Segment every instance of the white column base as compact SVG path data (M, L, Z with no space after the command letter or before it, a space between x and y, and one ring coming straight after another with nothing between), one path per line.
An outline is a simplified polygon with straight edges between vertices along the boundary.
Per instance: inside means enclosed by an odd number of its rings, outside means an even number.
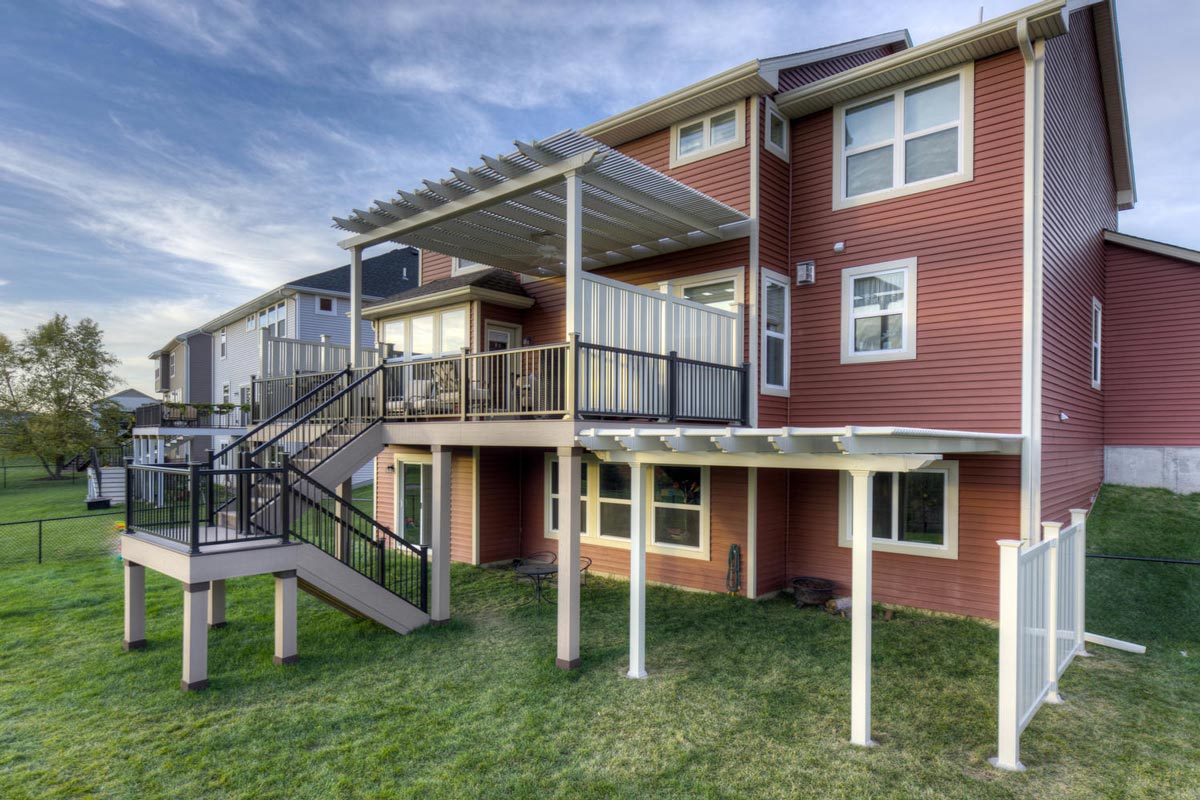
M207 668L207 617L208 611L207 607L210 587L209 583L184 584L183 652L181 688L185 691L194 691L203 689L208 687Z

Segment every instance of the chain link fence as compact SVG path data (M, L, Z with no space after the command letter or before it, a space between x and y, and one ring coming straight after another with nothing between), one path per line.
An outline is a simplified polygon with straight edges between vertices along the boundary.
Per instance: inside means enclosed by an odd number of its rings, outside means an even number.
M107 514L61 517L0 523L0 567L27 564L36 564L52 562L67 562L80 559L114 555L118 552L120 531L124 521L123 510Z

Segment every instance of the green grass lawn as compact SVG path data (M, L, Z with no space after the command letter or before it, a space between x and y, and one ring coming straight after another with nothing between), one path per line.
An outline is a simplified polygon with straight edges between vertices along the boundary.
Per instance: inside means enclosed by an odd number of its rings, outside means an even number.
M73 478L66 476L60 480L48 480L46 473L35 459L6 457L1 461L6 468L7 478L0 486L0 522L89 514L85 505L87 490L86 474L79 474Z
M1191 621L1181 618L1177 585L1150 578L1140 604L1108 598L1109 585L1089 563L1088 629L1148 644L1145 657L1093 647L1094 658L1077 660L1061 681L1067 704L1042 709L1021 739L1025 774L998 773L985 762L995 752L997 632L977 622L904 612L874 627L874 733L881 746L865 751L849 745L849 623L818 610L795 610L786 598L762 602L653 587L648 588L647 681L626 680L628 585L593 577L583 592L581 669L568 674L555 669L555 611L519 604L530 593L502 572L455 566L452 581L453 622L401 637L373 624L351 620L303 594L300 601L300 665L272 667L272 579L251 578L229 582L229 627L210 633L210 690L192 695L179 692L181 595L178 583L148 574L148 650L122 653L120 564L114 558L0 570L0 797L374 797L1053 798L1196 797L1200 781L1200 651L1180 656L1181 642L1200 650ZM1109 551L1125 543L1124 507L1147 496L1104 489L1089 544ZM1192 549L1200 538L1200 512L1193 505L1180 522L1180 539Z

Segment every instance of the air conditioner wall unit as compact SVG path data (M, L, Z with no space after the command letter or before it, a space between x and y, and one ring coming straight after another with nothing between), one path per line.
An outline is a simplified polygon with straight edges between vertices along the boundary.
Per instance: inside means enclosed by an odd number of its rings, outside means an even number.
M796 279L795 281L796 285L811 285L815 283L815 261L811 260L796 263L795 268Z

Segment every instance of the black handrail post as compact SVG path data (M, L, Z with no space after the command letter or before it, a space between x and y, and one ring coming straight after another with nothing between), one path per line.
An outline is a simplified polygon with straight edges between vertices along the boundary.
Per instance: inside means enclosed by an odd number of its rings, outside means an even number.
M571 403L568 413L570 419L579 419L579 385L581 380L582 368L580 361L580 339L579 334L574 332L570 334L568 373L571 386L569 387Z
M190 502L189 517L190 552L195 555L200 549L200 488L199 484L201 463L192 461L189 465L189 498Z
M244 533L249 530L250 496L250 476L248 470L250 462L249 453L244 450L239 453L239 471L237 477L237 483L236 524L238 532Z
M741 412L740 423L744 426L749 426L750 410L750 364L747 362L743 362L741 372Z
M385 559L386 555L385 542L381 539L374 539L377 548L378 560L378 569L377 582L386 588L385 577Z
M287 453L283 453L280 458L281 469L279 485L279 501L280 505L279 514L282 542L287 543L290 537L291 511L290 505L291 493L289 472L290 468L290 458Z
M134 474L131 466L133 460L131 456L125 459L125 530L127 533L132 531L133 523L133 501L134 493L133 488Z
M673 350L668 353L667 367L668 371L667 380L667 395L668 415L669 421L673 422L677 420L678 414L678 372L679 368L678 355L677 351Z
M420 592L421 610L428 613L428 546L423 544L420 548Z
M215 483L214 476L210 474L210 479L208 483L207 502L207 521L210 526L215 523L213 516L215 505ZM205 461L211 473L215 468L214 459L214 450L211 448L206 448L206 457Z

